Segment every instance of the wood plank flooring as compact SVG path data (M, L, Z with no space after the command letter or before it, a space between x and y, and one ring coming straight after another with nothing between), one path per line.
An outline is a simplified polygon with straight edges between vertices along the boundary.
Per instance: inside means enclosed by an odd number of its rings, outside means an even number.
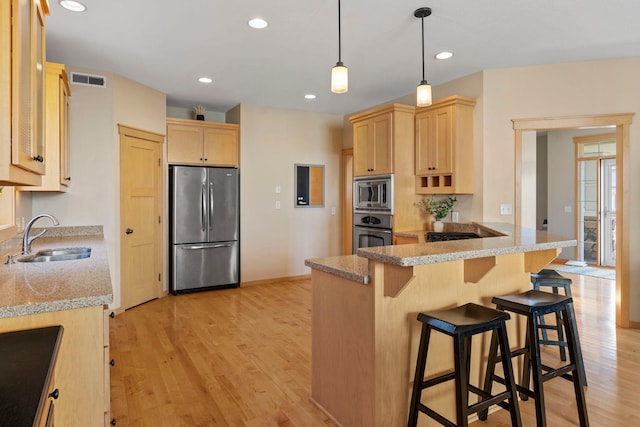
M120 426L331 426L336 425L310 402L311 286L309 281L296 281L234 289L170 296L136 307L117 316L111 323L111 356L117 361L111 372L112 415ZM615 329L614 283L608 280L565 274L573 279L578 323L589 384L587 397L591 426L640 426L640 330ZM548 424L553 427L578 426L572 386L568 381L557 379L545 384ZM501 410L489 416L488 422L475 422L475 426L509 426L509 415ZM533 401L520 402L524 426L535 426Z

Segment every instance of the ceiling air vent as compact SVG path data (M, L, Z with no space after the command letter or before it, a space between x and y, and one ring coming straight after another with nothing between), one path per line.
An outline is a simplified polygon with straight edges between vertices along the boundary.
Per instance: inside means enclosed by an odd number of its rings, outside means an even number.
M83 73L71 72L71 83L76 84L85 85L89 86L106 87L106 77L102 76L86 74Z

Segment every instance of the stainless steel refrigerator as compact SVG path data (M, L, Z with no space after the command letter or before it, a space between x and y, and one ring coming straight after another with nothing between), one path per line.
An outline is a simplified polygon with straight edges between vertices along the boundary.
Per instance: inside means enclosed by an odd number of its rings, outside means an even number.
M220 287L230 287L237 286L239 282L239 178L238 170L234 168L222 168L172 165L169 169L170 173L170 260L171 293L176 293Z

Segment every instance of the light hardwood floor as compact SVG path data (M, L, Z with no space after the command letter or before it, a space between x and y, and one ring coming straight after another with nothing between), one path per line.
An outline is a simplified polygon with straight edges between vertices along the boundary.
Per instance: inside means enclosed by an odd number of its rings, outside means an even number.
M116 317L111 323L111 354L116 362L111 374L112 415L120 426L334 426L333 422L310 402L311 286L308 280L234 289L170 296L134 308ZM565 274L572 279L579 328L589 385L587 389L588 412L592 426L640 426L640 330L615 329L614 282L590 277ZM548 425L553 427L578 426L572 386L567 380L555 379L545 384ZM509 426L509 415L501 410L490 415L487 422L475 422L474 426ZM530 400L520 403L524 426L535 426L534 403Z

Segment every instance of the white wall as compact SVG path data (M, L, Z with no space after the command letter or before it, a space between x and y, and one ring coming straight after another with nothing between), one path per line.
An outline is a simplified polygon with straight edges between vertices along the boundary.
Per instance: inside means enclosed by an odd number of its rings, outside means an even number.
M70 133L70 166L71 184L67 193L32 193L32 215L47 213L55 215L62 225L102 225L107 249L114 294L113 308L120 307L119 216L119 137L117 129L117 123L159 133L165 134L166 101L165 95L155 90L117 75L98 71L73 68L67 70L107 76L107 88L78 85L71 85L71 97L69 101Z
M229 122L240 122L241 158L241 281L245 282L309 274L311 270L303 264L306 258L334 256L341 254L340 166L342 145L343 116L301 112L242 104L229 113ZM294 163L325 165L325 208L294 208ZM275 193L276 184L283 190L279 195ZM280 201L281 209L274 208L276 201ZM335 207L335 216L330 212Z

